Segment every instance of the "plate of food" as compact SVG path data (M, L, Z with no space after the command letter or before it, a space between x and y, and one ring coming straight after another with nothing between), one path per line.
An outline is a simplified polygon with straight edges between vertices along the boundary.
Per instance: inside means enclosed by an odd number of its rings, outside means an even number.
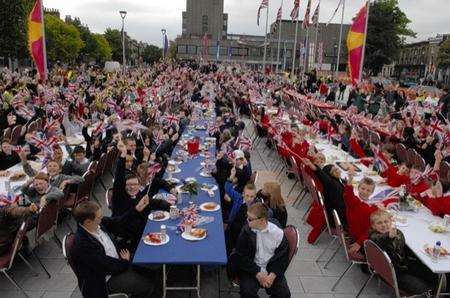
M427 255L430 257L433 257L433 246L428 244L425 244L422 251ZM450 254L447 249L441 246L440 249L440 253L439 257L448 257Z
M200 210L208 212L212 212L220 210L220 205L214 202L207 202L200 205Z
M203 125L198 125L194 127L196 128L194 129L199 130L206 130L206 127Z
M151 213L150 213L148 217L149 220L154 221L165 221L169 219L170 217L170 216L169 212L165 211L155 211Z
M358 167L357 167L355 163L349 162L336 162L336 166L337 164L342 170L347 171L352 167L354 168L356 172L361 172L361 169Z
M428 228L433 232L436 233L445 233L449 232L448 228L439 223L431 223Z
M210 173L202 171L203 172L201 172L198 174L202 177L212 177Z
M168 182L174 184L179 184L181 181L179 179L172 177L165 180Z
M144 236L143 240L145 244L153 246L160 246L168 243L170 239L170 238L167 234L165 235L161 235L163 234L159 233L153 232L155 233L149 233L145 236Z
M364 173L368 176L376 176L379 174L377 172L373 170L370 170Z
M408 224L407 217L406 217L396 214L395 216L394 214L395 225L398 227L404 227L408 226Z
M184 180L188 183L193 183L197 182L197 179L194 177L189 177Z
M186 231L181 234L182 238L183 238L190 241L199 241L205 239L207 235L207 231L206 229L198 228L193 228L192 230L188 232Z
M201 189L205 191L214 191L218 190L218 186L214 184L207 183L203 183L202 185L201 183Z
M205 140L207 142L213 143L216 142L216 138L214 137L206 137Z
M9 176L10 181L18 181L24 179L25 179L26 175L24 172L20 171L12 173L10 177Z

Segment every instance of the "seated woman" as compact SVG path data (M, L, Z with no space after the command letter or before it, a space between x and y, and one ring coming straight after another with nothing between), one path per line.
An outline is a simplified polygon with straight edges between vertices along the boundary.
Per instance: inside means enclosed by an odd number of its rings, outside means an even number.
M371 230L369 238L388 254L392 262L394 267L399 288L408 292L408 294L422 294L428 291L433 290L438 283L438 277L426 266L418 260L416 256L409 250L405 244L405 239L403 233L395 228L392 221L392 216L386 210L377 210L371 214L370 219Z
M280 225L281 228L285 228L287 224L287 220L288 216L284 200L281 193L281 188L280 183L273 181L264 183L263 189L258 192L258 197L264 199L264 204L269 207L272 214L272 217L276 219Z
M1 141L0 162L0 172L6 170L11 167L19 163L20 159L17 153L13 150L13 146L11 144L11 140L6 138L5 138Z

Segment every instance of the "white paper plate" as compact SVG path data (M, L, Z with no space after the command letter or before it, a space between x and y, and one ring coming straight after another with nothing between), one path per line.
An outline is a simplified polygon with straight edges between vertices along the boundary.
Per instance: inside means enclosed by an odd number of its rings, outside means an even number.
M190 192L186 191L185 191L181 189L183 185L178 185L177 187L176 185L177 192L182 194L182 193L186 194Z
M150 213L148 217L149 220L154 221L160 222L161 221L165 221L169 219L170 219L170 215L169 212L165 211L161 211L164 213L164 218L160 219L154 219L153 217L153 213Z
M206 173L202 171L202 173L201 171L199 175L203 177L213 177L208 173Z
M181 170L182 169L178 168L173 171L166 171L171 173L173 174L182 172L181 171Z
M190 241L199 241L205 239L207 237L207 233L202 237L201 238L195 237L190 234L186 232L184 232L181 234L182 238L183 238Z
M210 186L212 186L212 188L210 189L202 187L202 184L201 186L201 190L208 191L214 191L218 190L218 186L214 184L210 184L204 183Z
M408 222L405 222L395 221L395 226L398 227L407 227L409 225Z
M187 182L197 182L197 179L194 177L189 177L184 180Z
M214 212L220 210L220 206L218 203L214 209L207 209L203 206L209 203L211 202L207 202L202 204L201 204L199 208L200 208L200 210L207 212Z
M167 244L170 240L169 234L168 236L166 233L165 241L163 241L160 243L155 243L144 240L146 239L144 237L143 241L146 245L155 246L159 246Z

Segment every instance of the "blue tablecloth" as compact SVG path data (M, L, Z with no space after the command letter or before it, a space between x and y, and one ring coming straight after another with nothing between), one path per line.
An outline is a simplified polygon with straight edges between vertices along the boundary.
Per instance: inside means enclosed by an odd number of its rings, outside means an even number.
M167 233L170 238L169 243L161 246L152 246L146 245L141 239L132 262L136 264L180 264L219 265L226 264L227 260L221 210L214 212L206 212L200 211L200 215L215 217L213 222L200 227L206 228L208 233L206 239L199 241L189 241L182 238L175 230L167 229ZM211 183L216 184L214 178L204 177L200 176L200 163L205 159L200 156L195 159L190 159L180 165L181 172L172 175L174 177L182 180L188 177L195 177L200 185L203 183ZM176 220L169 220L161 222L148 221L144 231L144 235L150 232L159 232L162 224L169 226L176 226L181 220L180 218ZM218 189L214 194L214 197L210 197L205 191L199 189L199 194L192 201L199 206L201 203L212 201L220 204L220 198ZM189 197L187 194L183 194L183 204L177 206L180 210L188 205ZM206 131L194 131L193 135L201 137L203 141L206 135ZM214 155L214 146L209 150ZM176 154L179 148L177 147L172 154Z

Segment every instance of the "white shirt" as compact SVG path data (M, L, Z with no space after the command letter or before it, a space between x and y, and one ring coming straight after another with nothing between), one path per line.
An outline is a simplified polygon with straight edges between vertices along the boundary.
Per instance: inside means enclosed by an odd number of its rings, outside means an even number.
M256 234L256 251L254 261L261 269L261 272L267 273L266 268L269 261L274 255L275 251L281 243L284 235L284 231L274 224L270 222L268 222L267 228L263 230L253 230Z
M99 227L97 233L93 233L91 232L86 229L85 230L100 242L104 248L105 252L106 255L113 258L118 259L119 259L119 256L117 252L116 248L114 244L108 235ZM110 279L111 275L109 275L105 278L107 282Z
M118 254L115 246L108 234L101 230L99 226L97 233L93 233L89 231L88 232L100 242L104 248L105 252L106 255L114 258L119 259L119 255Z

